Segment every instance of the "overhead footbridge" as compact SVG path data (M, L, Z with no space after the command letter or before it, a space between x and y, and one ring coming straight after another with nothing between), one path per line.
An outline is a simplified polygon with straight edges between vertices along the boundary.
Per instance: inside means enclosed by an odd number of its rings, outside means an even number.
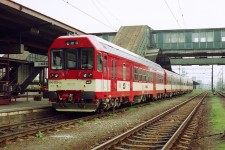
M128 26L124 27L121 27L118 32L110 33L97 33L97 35L103 38L130 50L149 59L158 63L168 69L168 66L173 65L210 65L214 64L221 65L225 65L225 28L216 28L194 29L188 29L166 30L154 30L147 26ZM142 32L141 29L145 29L145 33ZM146 40L139 40L144 39ZM143 47L140 46L143 45ZM156 61L159 60L159 62Z
M151 45L151 35L152 30L149 26L145 25L141 26L122 26L117 33L101 33L95 34L117 45L129 50L150 60L159 64L164 68L168 70L171 70L171 66L169 57L163 54L161 49L159 48L152 48Z

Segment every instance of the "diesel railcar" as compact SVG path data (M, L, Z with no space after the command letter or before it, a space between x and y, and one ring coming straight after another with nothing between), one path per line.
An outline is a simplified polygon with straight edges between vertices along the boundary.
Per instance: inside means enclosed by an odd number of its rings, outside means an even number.
M75 36L63 36L58 38L53 42L48 51L48 58L49 62L48 71L48 88L49 92L53 92L50 97L53 107L58 111L90 112L100 111L118 107L125 104L131 105L137 103L143 102L152 99L158 99L166 97L170 97L177 94L188 92L192 90L192 81L175 73L165 70L159 65L138 55L118 46L93 35L77 35Z

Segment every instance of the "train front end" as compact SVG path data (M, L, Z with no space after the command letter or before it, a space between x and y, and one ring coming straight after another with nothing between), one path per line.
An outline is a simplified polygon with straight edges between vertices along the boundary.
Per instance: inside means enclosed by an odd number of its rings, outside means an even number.
M49 49L48 54L49 65L48 70L48 88L49 92L54 94L49 95L50 101L52 102L52 106L58 111L63 111L86 112L92 112L96 111L99 105L98 101L96 99L96 90L97 84L95 79L95 69L96 71L95 62L96 64L95 55L95 49L91 42L87 37L83 36L68 36L64 37L60 37L55 40Z

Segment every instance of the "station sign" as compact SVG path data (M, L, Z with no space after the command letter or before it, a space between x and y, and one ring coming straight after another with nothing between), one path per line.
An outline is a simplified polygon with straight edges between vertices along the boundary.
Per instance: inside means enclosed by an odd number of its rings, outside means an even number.
M48 67L48 62L46 61L41 61L37 62L34 62L34 67Z

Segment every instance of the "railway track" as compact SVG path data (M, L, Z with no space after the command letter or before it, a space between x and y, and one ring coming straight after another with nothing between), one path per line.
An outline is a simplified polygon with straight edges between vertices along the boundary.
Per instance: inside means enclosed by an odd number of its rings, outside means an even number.
M188 126L190 121L197 111L207 94L201 94L182 103L164 112L150 120L147 121L120 135L92 149L94 150L105 149L117 149L119 150L128 149L170 149L171 147L180 146L176 149L182 149L180 148L186 149L188 141L190 141L191 135L196 124ZM178 140L183 135L182 140Z
M220 91L216 92L216 93L223 97L225 97L225 93L221 91Z
M62 128L75 125L76 124L80 122L78 121L86 121L91 120L95 118L98 118L106 116L112 113L116 113L123 112L129 109L129 107L124 107L126 108L123 108L112 111L105 112L101 114L86 114L82 116L76 116L76 118L75 119L70 117L65 116L65 114L55 116L51 117L32 120L20 123L12 124L8 125L0 126L0 146L2 147L6 145L9 141L14 140L21 138L27 137L28 136L32 136L39 132L47 132L57 130L58 128ZM132 107L142 107L149 104L150 103L145 103L134 106Z

